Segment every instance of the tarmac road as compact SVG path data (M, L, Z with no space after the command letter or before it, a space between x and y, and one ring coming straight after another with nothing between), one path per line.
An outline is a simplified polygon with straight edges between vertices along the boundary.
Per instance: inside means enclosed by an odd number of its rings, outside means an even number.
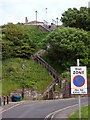
M68 113L68 110L70 107L71 109L71 106L78 104L78 98L73 98L71 99L66 99L54 100L44 101L28 102L16 105L13 107L3 111L2 116L4 118L46 118L44 117L49 118L53 115L52 112L56 113L55 112L55 111L60 110L61 110L60 112L57 113L59 114L58 116L60 117L60 113L62 112L63 109L63 112L61 115L62 115L61 117L65 118L63 117L65 116L65 112ZM82 98L81 101L81 105L89 104L88 103L88 98ZM73 112L73 106L72 109L70 112L70 113ZM67 107L68 109L66 109Z

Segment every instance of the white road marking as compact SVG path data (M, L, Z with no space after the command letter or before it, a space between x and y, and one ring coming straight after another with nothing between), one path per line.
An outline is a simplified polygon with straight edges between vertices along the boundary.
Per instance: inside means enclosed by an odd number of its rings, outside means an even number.
M54 119L52 118L56 115L55 114L59 112L67 109L73 107L77 106L79 104L74 104L76 105L69 106L58 110L51 113L45 117L45 120L47 120L47 118L48 118L52 115L51 119Z
M77 106L78 106L78 104L74 104L76 105L69 106L58 110L51 113L46 116L44 120L48 120L46 119L49 118L51 115L51 120L53 119L55 115L59 112L67 109L70 108ZM86 103L86 102L85 101L85 103ZM84 103L83 102L83 104L84 104ZM87 105L88 105L88 104L87 103Z
M1 112L0 113L1 114L6 111L11 109L21 104L17 104L13 106L5 110L4 110Z

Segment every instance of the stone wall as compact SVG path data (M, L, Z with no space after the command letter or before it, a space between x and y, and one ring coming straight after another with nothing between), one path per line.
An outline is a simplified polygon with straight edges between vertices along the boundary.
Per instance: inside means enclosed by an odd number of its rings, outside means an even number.
M24 98L27 99L31 99L29 100L36 99L40 99L42 97L42 93L39 92L35 89L24 89ZM22 97L22 89L18 89L14 91L9 93L10 99L12 96L13 95L18 95Z
M44 32L49 32L51 31L47 28L49 27L46 27L43 25L38 25L38 29Z
M71 94L71 82L66 82L66 80L62 80L61 87L61 94L62 98L76 97L78 97L78 95L75 95ZM90 80L87 81L87 86L88 94L84 95L85 94L81 95L83 97L90 96Z
M66 98L70 97L70 87L71 89L70 83L66 82L66 80L62 80L61 86L61 90L62 98Z
M29 100L36 99L41 99L42 98L46 100L48 99L48 95L49 95L49 99L58 99L65 98L76 97L77 99L78 95L71 95L71 83L70 82L66 82L66 80L62 80L61 87L61 91L55 91L55 86L54 86L49 90L50 91L44 94L44 92L39 92L35 89L24 89L24 98L27 99L31 99ZM12 95L16 95L14 94L21 96L22 98L22 89L18 89L16 90L12 92L11 91L9 95L11 99ZM90 80L88 80L88 85L87 83L88 87L87 85L88 93L87 95L82 95L80 96L85 97L90 96Z

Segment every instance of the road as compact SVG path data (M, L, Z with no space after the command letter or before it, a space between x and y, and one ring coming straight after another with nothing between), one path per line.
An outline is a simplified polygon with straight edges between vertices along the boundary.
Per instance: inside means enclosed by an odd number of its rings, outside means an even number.
M44 101L39 101L27 103L21 104L17 106L13 107L12 108L7 110L2 113L2 117L5 118L45 118L46 116L50 117L50 113L54 112L55 111L65 109L66 107L70 107L70 106L78 104L78 98L73 98L71 99L56 100ZM84 104L88 103L88 98L82 98L81 100L81 104L86 103Z

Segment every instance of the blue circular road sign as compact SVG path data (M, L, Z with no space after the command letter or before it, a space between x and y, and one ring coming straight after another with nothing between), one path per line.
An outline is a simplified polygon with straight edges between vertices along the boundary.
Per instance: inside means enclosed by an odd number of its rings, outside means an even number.
M81 87L85 84L85 80L83 76L79 75L78 75L74 77L73 80L73 84L77 87Z

